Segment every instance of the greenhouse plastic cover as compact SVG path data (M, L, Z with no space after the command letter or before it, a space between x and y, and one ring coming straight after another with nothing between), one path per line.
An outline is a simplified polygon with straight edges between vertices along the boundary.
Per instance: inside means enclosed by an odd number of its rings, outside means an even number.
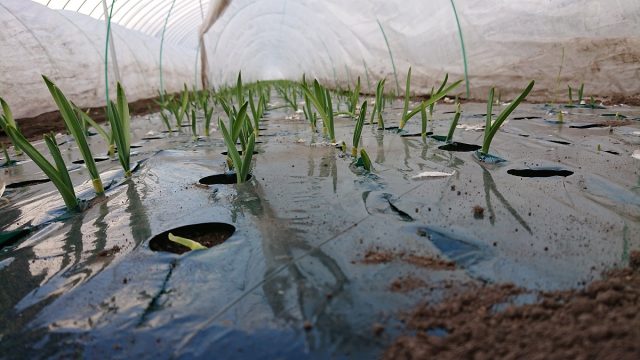
M165 33L162 72L164 89L169 92L201 84L200 51L204 51L206 77L214 87L233 82L241 69L247 81L267 79L300 79L303 73L320 79L330 86L346 87L361 77L364 90L370 92L378 79L387 78L388 91L402 91L407 70L412 66L412 93L425 95L448 72L453 79L464 79L465 63L460 39L464 40L470 98L485 99L489 86L497 86L505 97L512 95L533 78L537 81L530 100L554 100L570 85L575 88L584 82L586 95L631 97L640 94L640 2L635 0L519 1L496 0L377 1L197 0L118 0L113 3L113 40L116 53L109 56L109 85L114 87L117 72L131 101L157 96L160 87L160 48ZM0 5L0 54L0 94L13 106L16 117L29 117L56 109L39 75L44 74L52 78L74 102L81 106L103 106L105 102L104 60L106 29L102 0L1 0ZM203 41L199 42L199 33L206 31ZM456 91L465 97L465 86Z

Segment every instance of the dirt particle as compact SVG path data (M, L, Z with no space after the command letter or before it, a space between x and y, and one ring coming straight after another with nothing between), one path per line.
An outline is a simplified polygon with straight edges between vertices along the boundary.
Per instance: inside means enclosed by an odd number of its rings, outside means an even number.
M407 293L415 290L419 288L423 288L427 287L426 282L421 279L411 275L407 275L409 276L400 277L393 281L389 288L390 291L398 293Z
M479 219L485 218L484 217L484 210L485 210L482 206L478 205L474 205L472 209L473 210L474 218Z
M306 320L308 321L304 321L303 325L303 329L308 332L309 330L310 332L313 328L313 324L310 321Z
M382 324L376 323L372 326L373 335L378 336L378 337L382 335L385 329L385 328Z
M97 254L99 257L110 257L114 255L119 252L120 252L121 248L117 245L116 245L110 249L106 249L101 251Z

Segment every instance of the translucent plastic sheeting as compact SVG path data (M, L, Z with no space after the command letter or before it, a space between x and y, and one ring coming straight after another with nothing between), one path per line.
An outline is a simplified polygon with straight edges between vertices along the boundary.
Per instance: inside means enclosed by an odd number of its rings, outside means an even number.
M116 0L112 18L112 22L127 28L139 31L151 36L160 37L163 30L165 18L174 0ZM167 24L166 41L172 44L179 44L196 48L197 42L198 27L205 15L211 0L175 0L174 8ZM61 9L73 11L101 20L105 19L103 9L102 0L32 0L54 9ZM112 0L106 0L107 4L111 6Z
M378 79L387 77L387 89L403 91L405 75L409 66L413 66L412 90L416 93L425 94L448 72L455 79L463 78L464 69L458 29L451 0L419 1L340 1L234 0L224 15L212 28L207 37L211 72L210 77L219 83L232 83L240 68L247 79L300 78L303 73L323 79L326 83L341 86L354 83L357 77L361 76L365 89L371 91ZM640 47L640 2L633 0L540 1L536 0L514 1L503 0L481 1L460 0L455 2L466 47L472 97L484 99L490 86L497 86L505 96L509 96L522 89L530 79L535 79L537 83L530 99L548 100L566 92L567 83L577 88L584 81L586 94L631 96L640 93L639 71ZM398 85L395 79L389 54L378 20L386 34L397 69Z
M28 117L55 110L55 105L40 75L48 75L75 104L84 107L104 106L105 102L104 58L106 23L72 11L56 11L30 1L16 0L3 0L0 4L0 23L3 30L0 34L0 52L3 56L0 66L0 95L9 102L17 118ZM112 30L121 78L129 100L133 101L157 96L160 85L159 70L160 40L119 26L113 25ZM169 92L178 92L186 82L191 87L195 81L194 71L196 56L196 49L164 45L163 68L165 89ZM113 64L109 61L110 90L115 88Z

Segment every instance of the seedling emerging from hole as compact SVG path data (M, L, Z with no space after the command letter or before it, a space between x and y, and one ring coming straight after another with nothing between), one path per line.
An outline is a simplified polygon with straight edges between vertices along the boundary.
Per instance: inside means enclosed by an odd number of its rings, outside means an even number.
M367 101L365 100L360 107L360 111L359 115L354 131L352 147L352 157L356 157L358 153L358 145L359 145L365 118L366 116L367 105Z
M118 159L125 173L125 177L131 177L130 160L130 146L131 142L130 123L131 120L127 100L123 88L119 82L117 85L117 98L115 104L112 100L107 108L107 116L112 129L112 137L118 149Z
M569 104L567 105L572 106L573 106L572 88L569 84L568 86L568 90Z
M189 248L191 250L206 250L207 248L199 243L189 239L182 237L174 235L171 233L168 234L168 239L171 241Z
M2 150L5 158L5 162L2 165L2 167L6 167L16 163L16 161L11 159L9 155L8 151L4 143L1 143Z
M363 168L368 171L371 172L373 168L372 165L370 158L364 148L363 148L361 149L360 150L360 157L362 164Z
M558 121L559 123L563 123L563 113L560 109L558 112Z
M197 122L196 113L195 109L192 109L191 112L191 123L192 137L195 139L197 139Z
M214 109L213 107L209 107L208 104L205 104L203 109L204 113L205 121L204 132L207 137L210 135L210 125Z
M584 105L583 99L584 83L581 83L578 93L578 103L582 105L583 103Z
M406 123L409 119L407 116L409 111L410 93L411 72L411 68L410 66L407 75L404 100L403 111L401 120L399 126L400 129L403 129Z
M315 132L317 131L317 114L313 111L311 101L307 94L305 92L304 94L305 104L303 108L303 111L306 119L309 121L312 131Z
M264 97L261 93L256 107L253 97L253 92L249 89L249 106L252 114L253 124L253 128L257 138L259 135L259 124L260 120L263 116L265 109L265 104Z
M183 121L186 115L188 118L189 98L189 92L187 87L185 83L184 88L179 101L172 98L169 102L167 106L170 111L174 116L177 126L179 132L181 128Z
M384 129L384 121L382 116L382 112L384 108L384 89L386 78L382 80L378 81L376 89L375 105L371 115L370 123L373 124L374 122L374 118L377 116L376 122L378 126L378 129Z
M495 88L491 88L487 105L487 116L486 120L483 145L480 153L484 155L488 155L491 142L493 138L502 124L506 119L526 97L534 86L535 82L532 80L519 96L515 99L497 116L496 120L492 122L492 112L494 93Z
M355 117L357 104L358 103L361 89L361 84L360 77L358 77L355 89L352 91L349 97L348 112L349 112L351 116Z
M4 117L0 117L0 126L15 144L27 154L42 171L46 174L56 187L61 195L66 206L69 211L75 211L79 209L79 205L69 174L54 136L52 134L44 136L45 142L54 160L55 165L51 164L37 149L30 144L19 130L13 125L8 123Z
M331 142L336 144L336 140L334 126L334 119L333 108L330 91L320 84L316 78L313 83L313 90L305 83L302 84L302 88L307 97L311 100L318 113L323 120L323 126L327 133Z
M84 120L78 117L73 105L65 96L59 88L44 75L42 76L59 110L68 131L73 136L85 163L85 165L91 177L93 186L96 194L100 195L104 194L104 188L93 156L89 147L83 125Z
M227 129L223 121L219 121L219 126L223 135L224 140L227 147L229 157L231 158L236 175L238 184L245 182L249 174L255 143L255 133L251 133L249 137L247 146L243 151L243 155L241 156L236 148L235 142L232 138L232 134Z
M460 103L457 103L456 107L456 111L452 122L445 142L450 143L452 142L453 135L459 120L460 116L461 116Z
M462 79L456 82L445 88L446 82L448 78L448 74L436 94L432 94L428 100L422 102L421 105L417 107L412 111L404 115L400 125L401 130L409 119L410 119L418 113L421 112L423 107L429 106L430 108L438 101L444 97L452 90L458 86L462 81ZM405 98L405 108L409 109L408 108L408 97ZM407 91L408 89L408 83L407 85Z

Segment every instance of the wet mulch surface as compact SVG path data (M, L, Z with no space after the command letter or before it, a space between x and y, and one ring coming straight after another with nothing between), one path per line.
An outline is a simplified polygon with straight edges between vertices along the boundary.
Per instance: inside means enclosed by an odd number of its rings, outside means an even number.
M630 267L606 273L605 279L593 282L584 289L567 291L540 293L536 303L527 305L513 305L514 298L527 291L508 284L486 286L458 294L437 305L424 306L411 313L406 320L408 327L416 334L399 337L385 352L384 359L492 359L501 358L516 359L520 358L537 359L640 359L640 252L633 252ZM396 285L401 289L404 283Z

